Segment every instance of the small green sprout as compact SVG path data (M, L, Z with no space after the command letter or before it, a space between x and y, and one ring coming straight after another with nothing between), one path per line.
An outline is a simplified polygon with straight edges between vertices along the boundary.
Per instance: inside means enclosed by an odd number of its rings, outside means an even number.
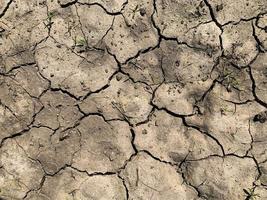
M78 53L81 53L87 51L89 48L87 40L83 37L77 37L73 38L74 45L72 47L73 49L78 48L76 49Z
M135 5L137 6L133 9L131 9L132 13L132 19L134 19L137 12L138 13L139 12L141 16L144 16L146 14L146 10L143 8L141 7L143 6Z
M227 85L227 89L230 90L231 87L236 88L238 88L240 85L239 81L236 78L233 73L233 72L226 68L226 69L223 70L222 75L223 79Z
M237 79L236 78L232 78L231 81L231 85L236 88L238 88L239 84L240 85Z
M88 50L88 45L87 40L83 37L75 37L74 39L73 37L74 45L71 47L76 48L77 46L77 51L80 53L85 51Z
M76 39L75 42L76 46L86 46L86 42L87 43L85 39L83 38L78 38L80 39Z
M48 28L50 30L53 23L52 20L53 16L54 18L54 13L52 12L48 12L47 17L45 20L44 24L46 28Z
M243 189L243 190L246 194L247 196L245 200L258 200L256 199L261 197L260 196L259 194L255 194L255 188L250 188L248 189Z
M226 115L227 112L233 112L226 106L222 106L220 109L220 111L222 115Z
M232 74L230 73L232 73L229 69L225 68L223 70L223 77L227 77L228 76Z
M52 12L48 12L47 17L48 15L47 20L50 21L51 21L53 16L54 16L54 13Z

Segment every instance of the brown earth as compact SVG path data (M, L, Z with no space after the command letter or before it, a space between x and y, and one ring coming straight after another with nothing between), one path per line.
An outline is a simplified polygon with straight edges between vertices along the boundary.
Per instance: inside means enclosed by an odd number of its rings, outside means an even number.
M206 200L267 200L267 0L60 0L0 0L0 199L5 200Z

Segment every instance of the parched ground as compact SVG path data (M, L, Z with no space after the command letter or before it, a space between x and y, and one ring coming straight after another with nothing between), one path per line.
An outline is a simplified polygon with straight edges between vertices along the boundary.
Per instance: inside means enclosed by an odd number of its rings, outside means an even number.
M0 0L0 200L205 200L267 200L267 0Z

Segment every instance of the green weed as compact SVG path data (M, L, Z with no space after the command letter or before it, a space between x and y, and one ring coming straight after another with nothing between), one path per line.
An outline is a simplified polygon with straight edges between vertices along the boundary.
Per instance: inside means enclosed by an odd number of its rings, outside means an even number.
M54 18L54 13L52 12L48 12L47 17L44 22L45 27L49 29L50 30L52 26L53 22L52 21L53 16Z
M233 72L227 69L224 69L222 73L223 80L224 80L227 85L227 89L230 89L231 87L235 88L239 88L240 84L239 82L234 75Z
M75 45L78 46L86 46L87 43L85 39L83 38L78 38L80 39L75 39Z
M256 200L261 197L260 196L259 194L255 194L255 188L250 188L248 189L243 189L243 190L246 194L247 196L245 200Z

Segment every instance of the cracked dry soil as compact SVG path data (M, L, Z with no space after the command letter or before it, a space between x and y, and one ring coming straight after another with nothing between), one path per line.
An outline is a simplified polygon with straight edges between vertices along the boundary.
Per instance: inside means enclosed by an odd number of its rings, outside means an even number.
M205 200L267 200L267 0L84 0L0 0L0 200Z

